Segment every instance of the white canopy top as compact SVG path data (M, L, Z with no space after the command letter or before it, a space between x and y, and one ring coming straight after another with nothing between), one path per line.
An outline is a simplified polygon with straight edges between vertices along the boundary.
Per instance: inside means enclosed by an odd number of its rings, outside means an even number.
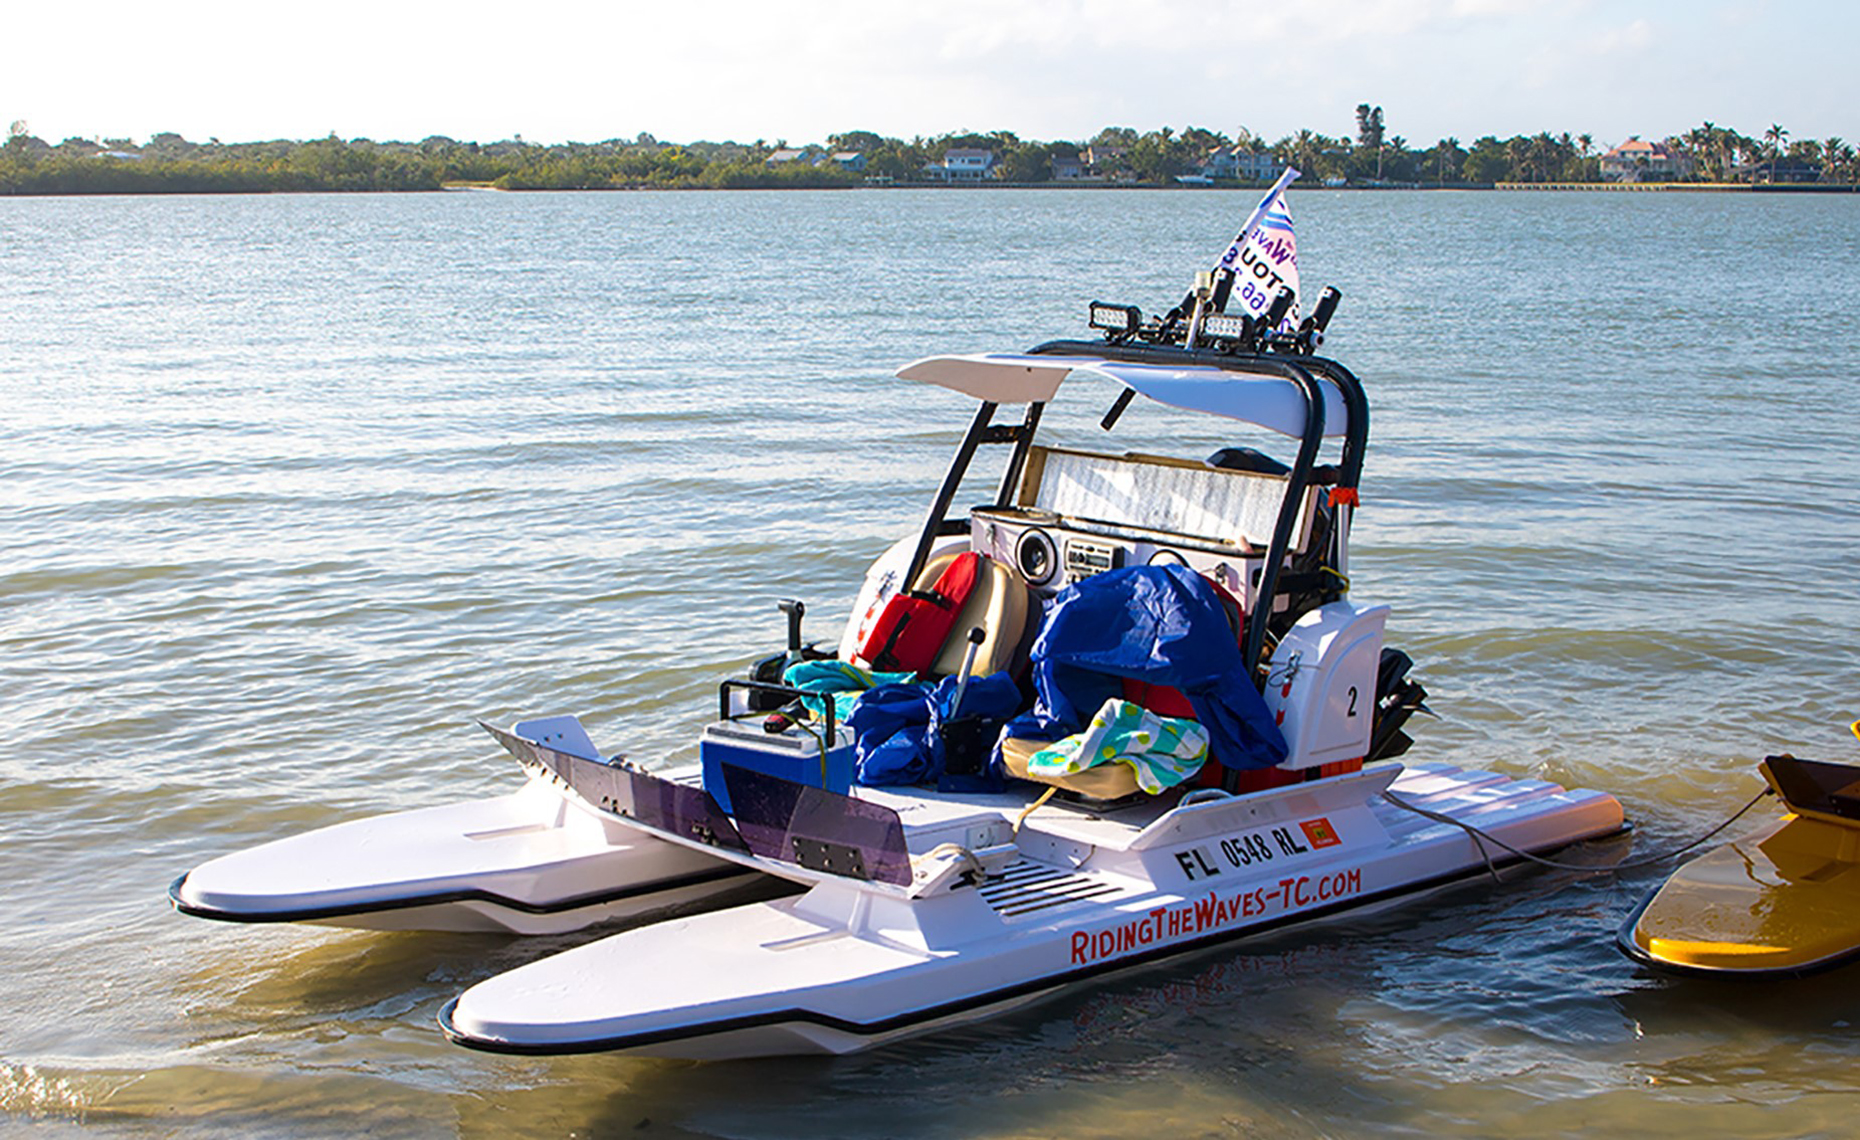
M983 400L998 403L1049 402L1066 376L1081 374L1108 377L1149 398L1171 406L1248 422L1294 437L1303 435L1306 401L1297 383L1282 377L1230 371L1204 366L1178 366L1114 362L1096 358L992 354L927 357L898 369L897 377L930 383ZM1325 436L1344 435L1348 417L1342 396L1333 382L1318 377L1325 404Z

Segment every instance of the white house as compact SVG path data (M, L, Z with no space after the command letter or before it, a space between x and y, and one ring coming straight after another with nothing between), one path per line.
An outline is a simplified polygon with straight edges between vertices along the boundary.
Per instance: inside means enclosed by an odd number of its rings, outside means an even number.
M1235 150L1236 168L1236 175L1240 180L1259 182L1269 182L1277 178L1281 170L1282 165L1276 157L1268 152L1248 150L1243 151L1236 146Z
M1208 178L1217 180L1270 181L1279 174L1280 164L1270 153L1258 152L1238 146L1218 146L1209 149L1204 156L1197 172Z
M945 151L942 167L944 178L950 181L976 181L993 177L996 156L992 150L969 148L953 148Z
M1217 146L1209 149L1204 156L1200 168L1200 173L1211 179L1237 179L1237 156L1233 147Z
M1600 160L1600 172L1603 180L1621 182L1664 181L1682 178L1691 173L1693 165L1689 158L1663 143L1642 141L1637 135L1604 154Z

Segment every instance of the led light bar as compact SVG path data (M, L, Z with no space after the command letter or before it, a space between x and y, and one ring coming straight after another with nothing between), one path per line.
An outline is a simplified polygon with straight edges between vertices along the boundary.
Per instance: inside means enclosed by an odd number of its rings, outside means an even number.
M1204 337L1238 340L1247 339L1250 334L1249 326L1251 322L1246 317L1217 314L1208 314L1203 319L1201 330Z
M1133 333L1141 326L1142 316L1139 307L1118 305L1094 301L1089 304L1089 327L1113 333Z

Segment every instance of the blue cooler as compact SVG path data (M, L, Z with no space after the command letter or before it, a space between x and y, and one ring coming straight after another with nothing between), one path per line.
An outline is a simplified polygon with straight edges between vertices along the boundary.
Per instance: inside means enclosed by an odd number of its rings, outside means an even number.
M853 734L830 714L823 720L803 725L791 724L778 733L765 731L762 714L752 714L745 719L721 719L704 727L699 748L704 787L725 812L732 812L722 772L723 763L845 795L853 783L854 757ZM723 717L748 709L731 710L730 690L743 689L796 697L804 695L801 691L764 683L734 680L723 683L721 694ZM829 745L823 757L821 741Z

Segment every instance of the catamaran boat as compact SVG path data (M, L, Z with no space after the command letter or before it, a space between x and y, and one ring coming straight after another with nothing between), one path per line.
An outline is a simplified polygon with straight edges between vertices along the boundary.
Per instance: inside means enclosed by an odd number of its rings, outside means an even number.
M1333 289L1296 325L1284 290L1252 315L1225 314L1231 276L1201 275L1192 294L1161 319L1124 305L1091 305L1092 338L1050 341L1023 353L935 356L905 365L896 376L969 396L977 406L922 524L875 561L836 648L802 644L802 606L788 603L788 647L720 685L717 720L703 730L698 767L676 771L604 752L576 716L552 715L486 728L523 768L524 784L508 795L345 823L209 861L175 881L169 895L182 913L238 922L308 922L372 928L559 932L627 918L628 928L480 982L443 1009L439 1025L453 1042L487 1051L542 1054L616 1050L683 1058L850 1052L993 1015L1092 978L1297 925L1365 913L1488 873L1490 867L1620 831L1623 810L1611 795L1440 764L1404 764L1406 723L1425 698L1404 654L1382 644L1390 609L1353 598L1347 550L1369 430L1369 402L1356 375L1317 352L1339 296ZM1189 457L1050 446L1037 441L1044 410L1063 393L1104 391L1118 392L1101 424L1109 432L1137 398L1289 440L1289 462L1243 446ZM955 498L986 448L1002 457L989 501L960 511Z

